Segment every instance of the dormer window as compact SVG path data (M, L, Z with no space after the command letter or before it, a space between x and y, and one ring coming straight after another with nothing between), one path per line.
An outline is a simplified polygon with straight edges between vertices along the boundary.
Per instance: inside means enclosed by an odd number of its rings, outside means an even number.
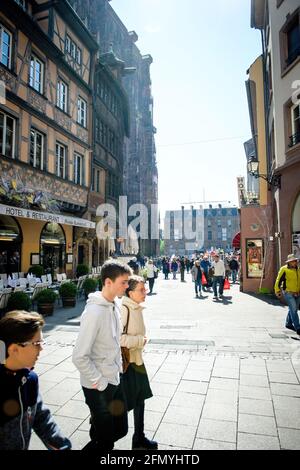
M82 52L80 48L78 46L71 38L69 35L66 35L65 44L65 53L66 53L79 65L81 65L82 61Z
M26 1L24 0L13 0L21 7L22 7L23 10L26 11Z

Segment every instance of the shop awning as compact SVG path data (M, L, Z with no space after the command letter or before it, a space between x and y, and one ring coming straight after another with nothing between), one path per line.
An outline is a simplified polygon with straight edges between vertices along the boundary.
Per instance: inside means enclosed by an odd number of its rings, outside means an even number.
M240 242L241 236L240 232L238 233L234 236L234 237L232 241L232 247L234 247L236 249L240 249Z
M94 229L96 225L95 223L85 219L78 218L71 216L67 216L60 214L53 213L53 214L45 212L35 211L18 207L9 206L9 205L0 204L0 214L1 214L13 217L18 217L22 218L31 219L43 222L53 222L64 225L68 225L86 228L89 229Z

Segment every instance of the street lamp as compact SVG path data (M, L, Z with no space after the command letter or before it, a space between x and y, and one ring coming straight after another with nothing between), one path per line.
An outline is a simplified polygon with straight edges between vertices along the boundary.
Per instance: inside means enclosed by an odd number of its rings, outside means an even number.
M280 189L281 187L281 175L274 175L268 176L270 175L259 174L258 170L259 166L259 164L258 160L254 160L252 159L250 160L249 160L247 165L248 169L248 173L256 178L261 178L265 180L271 186L272 186L276 187Z

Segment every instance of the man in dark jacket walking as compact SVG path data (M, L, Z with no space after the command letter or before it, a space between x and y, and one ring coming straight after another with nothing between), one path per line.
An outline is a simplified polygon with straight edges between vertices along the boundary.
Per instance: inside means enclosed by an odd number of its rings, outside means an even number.
M32 369L42 348L43 341L41 330L44 324L42 316L34 312L14 311L5 315L0 321L0 342L6 357L0 357L0 414L0 450L28 450L32 431L33 429L49 450L62 450L71 448L71 443L61 432L54 420L49 409L45 407L39 394L38 377Z
M231 272L232 278L232 282L235 283L237 279L237 276L239 268L239 264L235 257L234 257L230 260L229 265Z

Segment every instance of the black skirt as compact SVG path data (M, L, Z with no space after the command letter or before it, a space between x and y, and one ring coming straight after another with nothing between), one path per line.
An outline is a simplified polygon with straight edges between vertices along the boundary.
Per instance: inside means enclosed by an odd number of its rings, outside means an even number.
M131 362L126 372L127 373L122 374L122 383L126 401L128 411L132 410L137 406L141 404L144 400L152 397L153 395L151 390L147 373L146 369L144 365L137 365Z

